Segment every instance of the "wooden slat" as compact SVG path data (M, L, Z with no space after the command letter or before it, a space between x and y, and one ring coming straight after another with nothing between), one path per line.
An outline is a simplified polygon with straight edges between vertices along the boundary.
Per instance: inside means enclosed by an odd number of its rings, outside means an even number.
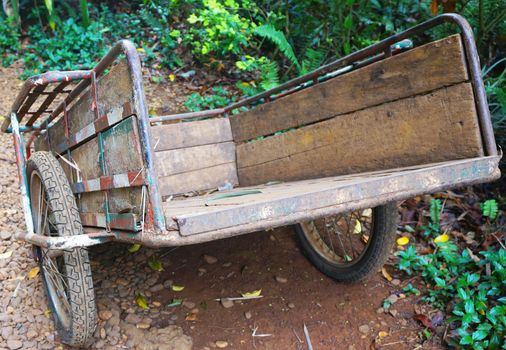
M466 82L422 95L403 99L351 113L305 127L263 139L237 145L237 159L240 186L252 185L277 180L287 181L370 171L474 157L483 155L482 145L471 85Z
M278 131L304 125L386 102L434 90L446 86L466 81L468 77L460 36L455 35L413 49L319 84L307 89L294 93L241 114L230 116L233 137L236 142L253 139L259 136L270 135Z
M500 157L487 157L459 160L427 165L423 167L389 170L384 173L364 173L354 177L335 177L258 187L263 193L210 201L215 195L166 202L163 207L168 221L173 218L178 222L180 233L184 236L206 233L217 235L221 233L235 234L284 225L355 209L371 207L391 201L405 199L419 194L434 192L464 184L493 180L500 176L498 165ZM237 191L244 191L252 188L238 188Z
M157 173L159 177L173 175L210 167L222 164L231 163L235 162L235 144L231 142L220 143L163 151L155 153L155 162L157 169Z
M167 196L175 194L180 194L195 191L205 190L218 188L228 182L233 185L237 185L237 172L235 163L227 163L193 171L178 174L159 178L159 183L160 191L162 196Z
M159 151L218 143L232 141L232 135L228 118L215 118L206 120L153 126L151 130L152 138L152 144L156 146L154 151Z

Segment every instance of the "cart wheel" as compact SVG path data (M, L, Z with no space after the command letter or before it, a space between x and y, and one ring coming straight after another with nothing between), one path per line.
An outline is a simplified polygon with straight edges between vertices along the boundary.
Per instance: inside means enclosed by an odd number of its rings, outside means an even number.
M354 282L363 279L373 272L378 270L386 261L395 240L397 216L396 203L388 203L388 204L371 209L353 211L295 225L295 230L301 242L302 247L309 260L321 271L328 276L340 282Z
M48 250L39 247L35 247L42 278L50 308L54 316L55 326L62 342L72 346L85 346L92 337L96 326L96 310L90 264L87 250L83 248L78 248L62 251ZM27 166L27 176L29 183L30 200L33 217L35 233L48 236L68 236L84 233L74 196L64 172L62 168L54 156L48 152L36 152L29 160Z

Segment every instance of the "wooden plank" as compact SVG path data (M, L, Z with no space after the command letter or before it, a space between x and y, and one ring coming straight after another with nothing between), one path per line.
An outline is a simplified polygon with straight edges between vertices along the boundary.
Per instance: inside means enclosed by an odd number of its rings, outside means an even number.
M233 185L238 185L237 176L237 172L235 163L228 163L207 168L178 174L164 177L159 177L159 183L160 191L162 196L167 196L175 194L180 194L195 191L214 189L227 183L227 182Z
M276 180L288 181L378 170L480 156L484 155L471 84L463 83L457 85L440 89L429 94L407 98L351 113L295 130L263 139L237 145L237 158L239 181L242 186L258 184Z
M160 177L178 174L223 164L235 162L235 144L232 142L226 142L224 143L212 144L200 146L176 149L158 152L155 152L155 160L158 176Z
M152 144L156 146L154 151L159 151L190 147L225 142L232 141L232 136L229 118L213 118L200 121L184 122L154 126L151 128L152 140Z
M368 107L410 96L423 93L468 80L468 76L460 35L453 36L421 46L335 78L260 106L241 114L230 116L230 120L233 137L236 142L253 139L259 136L270 135L276 132L330 118L337 115L359 110Z
M420 194L438 191L460 185L492 180L501 176L498 167L500 157L495 156L444 162L413 169L403 169L371 174L365 173L350 180L340 181L340 176L328 179L306 180L293 184L283 183L271 186L263 186L261 194L235 198L243 203L239 205L231 205L232 199L216 200L215 207L210 210L208 196L179 201L166 202L164 208L167 218L175 218L178 222L180 233L184 236L207 233L217 234L218 232L241 233L289 224L336 213L361 208L366 208L391 201L404 199ZM179 202L187 201L201 204L202 211L189 206L183 209L178 209ZM289 185L295 185L295 190L285 191L278 189ZM238 188L239 192L249 188Z

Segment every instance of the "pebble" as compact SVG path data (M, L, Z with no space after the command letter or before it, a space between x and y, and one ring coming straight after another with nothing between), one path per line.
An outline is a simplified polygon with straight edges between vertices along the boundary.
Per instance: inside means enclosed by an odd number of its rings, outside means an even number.
M107 335L106 332L106 331L103 327L101 328L100 329L100 337L101 339L105 339Z
M390 295L388 298L385 299L388 301L392 304L396 303L399 299L399 297L395 294Z
M150 324L141 322L139 323L137 323L136 326L138 329L146 329L150 328Z
M103 311L99 311L98 315L100 319L104 321L108 321L113 315L111 311L109 310L101 310Z
M171 279L167 280L163 283L163 287L166 289L171 289L171 288L173 284L173 280L169 280Z
M370 331L370 327L368 325L364 324L364 325L359 326L359 331L364 334L368 334Z
M401 282L399 279L393 279L391 282L391 284L395 286L399 286Z
M7 340L7 346L10 350L14 350L19 349L23 347L23 342L18 340Z
M216 347L219 348L225 348L229 346L227 345L229 345L227 341L226 341L219 340L215 342Z
M221 265L224 267L229 267L233 264L231 262L227 262Z
M288 308L292 309L295 308L295 304L291 303L289 303L287 304Z
M288 279L284 277L278 276L275 277L275 278L277 282L282 283L287 283L288 281Z
M220 301L221 305L225 308L230 308L234 306L234 302L231 300L227 298L221 298Z
M9 240L11 237L11 233L6 231L2 231L1 233L0 231L0 238L3 240Z
M156 293L162 291L164 289L164 285L162 284L156 284L150 288L149 291L153 293Z
M393 317L396 317L398 315L398 311L393 309L390 309L389 312Z
M118 285L126 286L130 283L125 279L120 277L121 278L117 278L115 282Z
M206 263L210 264L214 264L219 260L215 257L210 255L204 255L203 258Z
M248 320L252 318L252 316L251 312L247 311L244 315L247 320L248 318Z
M184 301L182 304L185 308L190 309L196 308L195 307L196 303L189 301Z
M126 322L132 324L136 324L141 322L142 320L142 318L141 317L136 315L137 314L128 314L125 319Z
M381 307L377 309L376 312L377 314L381 314L385 312L385 311L383 307Z

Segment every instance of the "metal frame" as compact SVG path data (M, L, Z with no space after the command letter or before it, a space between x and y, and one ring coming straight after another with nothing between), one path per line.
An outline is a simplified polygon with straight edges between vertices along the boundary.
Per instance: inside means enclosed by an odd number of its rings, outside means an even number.
M154 246L196 243L202 241L220 238L252 230L244 228L237 232L232 232L227 229L207 234L203 238L181 237L177 231L167 231L153 158L154 152L150 137L150 125L154 123L175 120L226 115L242 107L251 107L260 103L264 103L318 83L329 77L345 73L392 55L392 45L413 36L444 23L454 23L460 29L474 93L480 127L486 155L497 159L497 151L477 53L472 30L467 21L459 14L443 14L400 33L321 67L312 72L291 80L273 89L235 103L227 107L206 111L149 118L143 87L141 65L135 46L128 40L119 41L92 70L65 72L50 72L28 79L23 86L11 109L10 118L4 121L1 130L13 133L14 142L27 231L16 236L32 244L51 249L64 249L94 245L112 240L128 242L139 242ZM133 86L134 107L137 113L143 157L145 162L145 182L148 188L151 220L142 232L137 233L108 230L90 231L87 227L85 235L65 237L45 237L34 234L26 174L26 161L31 141L42 132L46 132L51 123L63 113L65 118L67 107L90 86L94 91L96 79L122 55L125 55ZM412 192L398 195L371 199L359 205L379 205L388 200L404 198ZM67 94L65 100L52 111L46 111L58 94ZM30 112L30 108L39 96L48 96L36 111ZM25 144L22 132L33 132L31 139ZM65 89L72 81L81 81L73 90ZM48 84L60 84L51 92L44 92ZM19 124L27 114L32 116L23 126ZM255 229L270 227L271 223L258 224ZM42 122L35 124L45 114L49 114ZM93 93L95 108L98 97ZM485 180L491 180L498 175L494 174ZM103 178L110 178L105 172ZM95 130L98 136L101 130ZM470 179L468 183L475 182Z

